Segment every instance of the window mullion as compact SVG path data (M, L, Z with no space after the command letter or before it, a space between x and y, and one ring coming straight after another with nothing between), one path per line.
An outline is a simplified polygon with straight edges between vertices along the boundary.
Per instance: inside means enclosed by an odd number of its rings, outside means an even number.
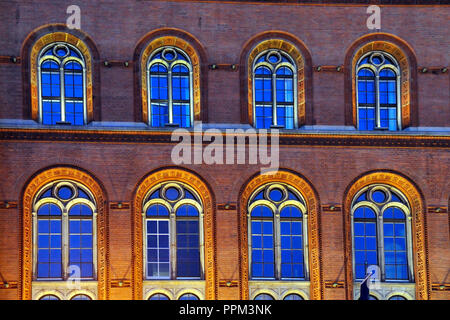
M176 220L175 213L171 211L169 219L170 236L169 234L170 248L170 255L169 262L171 275L171 279L175 279L177 278L177 274L176 265L177 261L176 256L177 252L176 235Z
M378 265L379 263L381 281L385 281L385 268L384 247L384 225L382 213L380 212L378 216L377 222L377 228L376 233L377 237L378 259Z
M66 209L67 208L64 208L61 219L62 219L62 224L61 228L62 236L61 234L62 248L62 259L63 275L63 279L66 280L69 276L68 270L69 268L69 264L68 266L69 260L69 234L68 217L68 213Z
M173 91L172 84L172 70L170 67L168 70L168 92L169 90L168 99L169 104L168 109L169 124L173 124L173 94L172 89Z
M61 121L64 122L66 121L65 106L65 92L64 87L65 89L64 82L64 67L62 63L61 62L60 69L60 92L61 100L60 104L61 108Z
M274 71L272 74L272 104L273 108L272 113L273 117L272 122L273 126L277 126L278 121L277 120L276 100L276 74Z
M379 128L381 127L380 110L380 102L379 79L379 73L377 72L375 80L376 96L376 110L375 114L376 118L376 127Z
M281 278L281 245L280 224L280 218L278 210L277 211L274 216L274 248L275 270L275 278L280 280Z

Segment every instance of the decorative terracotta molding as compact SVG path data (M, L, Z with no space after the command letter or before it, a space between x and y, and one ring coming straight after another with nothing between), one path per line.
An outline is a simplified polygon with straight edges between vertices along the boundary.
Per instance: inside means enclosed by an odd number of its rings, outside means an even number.
M447 208L443 206L428 206L427 209L427 213L442 213L446 214L447 212Z
M238 287L239 285L239 281L237 280L219 280L219 287Z
M110 202L110 209L119 210L123 210L130 209L131 203L129 202Z
M240 272L240 299L245 300L249 300L249 267L248 236L247 232L248 228L248 216L247 207L249 199L253 192L259 187L268 183L280 182L288 184L299 191L303 196L305 200L308 213L308 229L310 284L310 296L312 300L321 300L323 296L322 269L322 263L320 259L321 253L320 235L319 231L320 227L320 206L318 198L314 190L306 180L295 174L284 170L280 170L273 174L258 175L246 184L244 189L240 194L239 204L240 208L238 225L240 254L239 258Z
M325 283L325 288L330 289L336 289L345 288L345 282L343 281L339 281L327 280L323 283Z
M322 213L341 213L342 209L342 206L340 205L333 204L331 205L322 205Z
M131 287L131 280L123 279L114 279L116 280L111 280L111 287L114 288Z
M300 146L304 145L311 146L370 147L415 148L450 148L450 136L399 135L377 134L344 134L288 133L280 133L279 140L279 145L287 145ZM179 143L171 140L171 131L110 131L106 130L98 131L71 129L18 129L0 128L0 140L25 141L45 141L105 143L122 143L145 144L156 143L175 144ZM268 141L270 144L270 135ZM189 133L193 136L193 132Z
M148 106L149 93L147 91L148 78L146 73L148 60L153 52L161 47L170 46L176 47L184 51L189 57L191 61L193 73L192 79L193 93L194 116L194 120L200 120L201 106L200 66L200 60L199 55L192 45L187 41L175 36L165 36L154 39L150 42L142 53L140 60L141 79L140 83L142 100L142 118L145 123L149 123Z
M44 186L52 181L63 180L71 180L82 184L91 191L94 196L97 206L97 267L98 299L101 300L109 299L109 276L107 244L107 210L105 194L102 188L94 178L81 170L69 167L56 167L41 172L32 178L27 184L23 192L22 207L23 212L21 221L22 235L22 249L20 254L21 264L21 277L19 287L20 288L19 297L24 300L30 300L32 291L32 261L33 257L32 250L33 245L32 242L32 208L33 200L37 192Z
M226 203L224 204L217 204L218 211L219 210L228 210L232 211L237 209L237 204L235 203Z
M200 196L203 204L204 242L204 248L205 252L204 257L205 279L206 284L205 293L206 300L215 300L217 291L218 283L216 283L216 255L214 205L215 207L213 196L208 186L196 175L186 170L174 168L169 168L157 171L148 175L138 186L134 194L132 219L133 233L132 243L133 263L132 281L133 299L138 300L142 300L143 296L143 238L142 209L144 198L148 191L155 185L167 181L176 181L184 183L193 188Z
M248 106L248 116L250 125L254 125L253 120L253 64L255 59L260 53L270 49L278 49L283 51L290 55L290 56L295 62L297 70L297 103L298 125L299 127L305 123L306 113L305 75L305 66L304 59L299 49L290 42L282 39L272 39L263 41L256 46L249 54L247 69L247 84L248 90L247 94Z
M92 71L93 65L90 51L85 42L70 33L64 32L53 32L44 35L37 40L31 49L30 56L30 61L31 105L31 119L38 121L39 104L38 76L38 58L42 49L49 44L56 42L64 42L72 45L78 49L82 54L85 61L86 74L85 72L86 80L86 101L87 123L93 120L93 92Z
M15 209L19 206L18 205L17 201L11 201L3 200L5 201L0 201L0 209Z
M437 283L433 283L432 286L432 290L435 291L450 291L450 283L445 283L441 284Z
M422 196L414 184L404 177L398 174L390 172L372 172L361 177L352 183L345 195L344 202L344 230L345 252L345 262L347 290L347 299L353 299L353 278L352 257L351 218L350 213L352 201L357 192L368 185L377 184L384 184L392 186L396 188L406 196L411 209L412 221L414 271L416 288L416 300L428 300L430 297L430 281L428 265L428 259L426 243L426 221L425 208Z
M18 287L18 282L16 281L0 281L0 289L17 289Z

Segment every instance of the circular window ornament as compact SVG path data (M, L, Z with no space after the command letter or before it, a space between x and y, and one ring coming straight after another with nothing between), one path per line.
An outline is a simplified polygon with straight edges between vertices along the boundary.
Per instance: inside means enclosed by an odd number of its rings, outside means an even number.
M369 196L372 201L379 205L383 205L391 200L391 195L390 191L387 188L380 186L372 188L369 192Z
M169 183L162 188L162 197L166 200L170 202L174 202L180 200L184 195L183 189L178 185L173 183Z
M58 44L60 45L56 45L53 49L53 54L58 57L62 59L68 56L70 52L69 48L66 46L62 44Z
M61 182L63 183L58 183L54 188L54 196L60 200L63 201L68 201L76 197L77 195L77 188L73 185L69 183L65 182Z
M265 198L275 203L279 203L287 199L287 192L285 188L281 185L273 185L268 187L265 191Z
M177 54L175 50L171 48L165 48L162 53L162 57L166 60L170 62L175 60L177 58Z
M379 53L373 53L370 57L370 62L378 67L384 64L385 60L385 56Z
M278 64L280 61L281 63L281 54L279 52L275 51L272 51L268 53L266 57L267 61L273 65Z

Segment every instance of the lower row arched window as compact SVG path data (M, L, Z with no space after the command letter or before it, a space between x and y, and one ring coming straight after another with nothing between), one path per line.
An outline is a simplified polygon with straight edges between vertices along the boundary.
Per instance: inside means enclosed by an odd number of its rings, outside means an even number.
M251 279L258 280L272 279L287 280L304 280L308 278L307 267L307 254L304 249L306 241L306 225L303 220L306 213L306 207L301 194L296 190L288 185L275 183L263 186L257 189L251 197L248 204L249 222L249 249L251 253L250 268Z
M88 189L77 183L69 181L56 181L44 187L37 195L33 204L34 246L34 279L41 280L65 280L69 278L74 279L96 279L96 273L96 233L96 203Z
M149 297L149 300L170 300L168 296L164 294L158 293L154 294ZM186 293L182 295L181 295L178 300L201 300L194 294L190 293Z
M385 282L394 281L409 282L413 281L411 230L410 219L411 215L409 205L405 196L395 188L385 185L373 185L360 190L354 198L351 212L353 219L353 238L354 268L355 280L363 280L370 269L375 271L374 276Z
M202 265L203 257L202 251L203 245L202 206L200 198L194 190L185 185L174 182L167 182L159 185L151 189L145 198L143 207L144 225L144 238L145 274L145 279L203 279L203 269Z

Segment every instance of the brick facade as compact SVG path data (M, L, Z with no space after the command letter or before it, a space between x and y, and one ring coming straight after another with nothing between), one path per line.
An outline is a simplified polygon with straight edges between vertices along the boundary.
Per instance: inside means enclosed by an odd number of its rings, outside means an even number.
M246 237L241 218L246 210L242 208L247 186L257 179L261 165L174 165L170 158L174 143L170 141L170 132L150 129L143 124L141 76L141 54L153 40L161 37L178 38L192 46L199 59L199 109L195 119L211 125L224 124L235 126L249 123L247 82L248 56L258 44L274 36L294 44L303 57L305 82L303 124L315 128L282 133L280 137L280 169L307 184L316 197L317 215L315 224L317 268L310 296L316 299L352 299L351 252L348 241L349 217L347 198L355 183L372 173L394 177L395 183L402 180L414 189L421 224L415 230L416 247L421 247L415 262L417 299L450 299L448 274L450 263L450 179L449 172L450 81L449 72L440 70L449 66L450 43L448 36L450 7L445 5L381 5L381 30L375 32L366 28L366 4L311 4L288 1L280 4L237 1L112 1L102 5L92 1L80 0L82 30L71 30L64 27L68 2L36 1L8 1L0 3L0 185L0 299L29 299L31 295L24 292L27 250L23 219L27 217L27 188L39 175L63 168L90 177L101 195L104 209L102 248L104 268L97 297L104 299L125 299L142 298L141 282L135 279L141 271L136 263L136 214L136 198L143 183L162 172L183 173L183 182L197 184L210 208L207 234L210 242L204 268L209 268L205 298L213 299L237 299L249 297L245 260L242 255ZM66 32L83 41L92 58L92 112L90 129L69 127L47 128L33 122L30 58L35 41L45 34ZM402 50L408 60L410 115L408 129L397 133L376 132L360 135L355 131L342 131L353 125L351 65L358 50L371 41L380 42L390 40ZM108 123L108 129L99 126Z

